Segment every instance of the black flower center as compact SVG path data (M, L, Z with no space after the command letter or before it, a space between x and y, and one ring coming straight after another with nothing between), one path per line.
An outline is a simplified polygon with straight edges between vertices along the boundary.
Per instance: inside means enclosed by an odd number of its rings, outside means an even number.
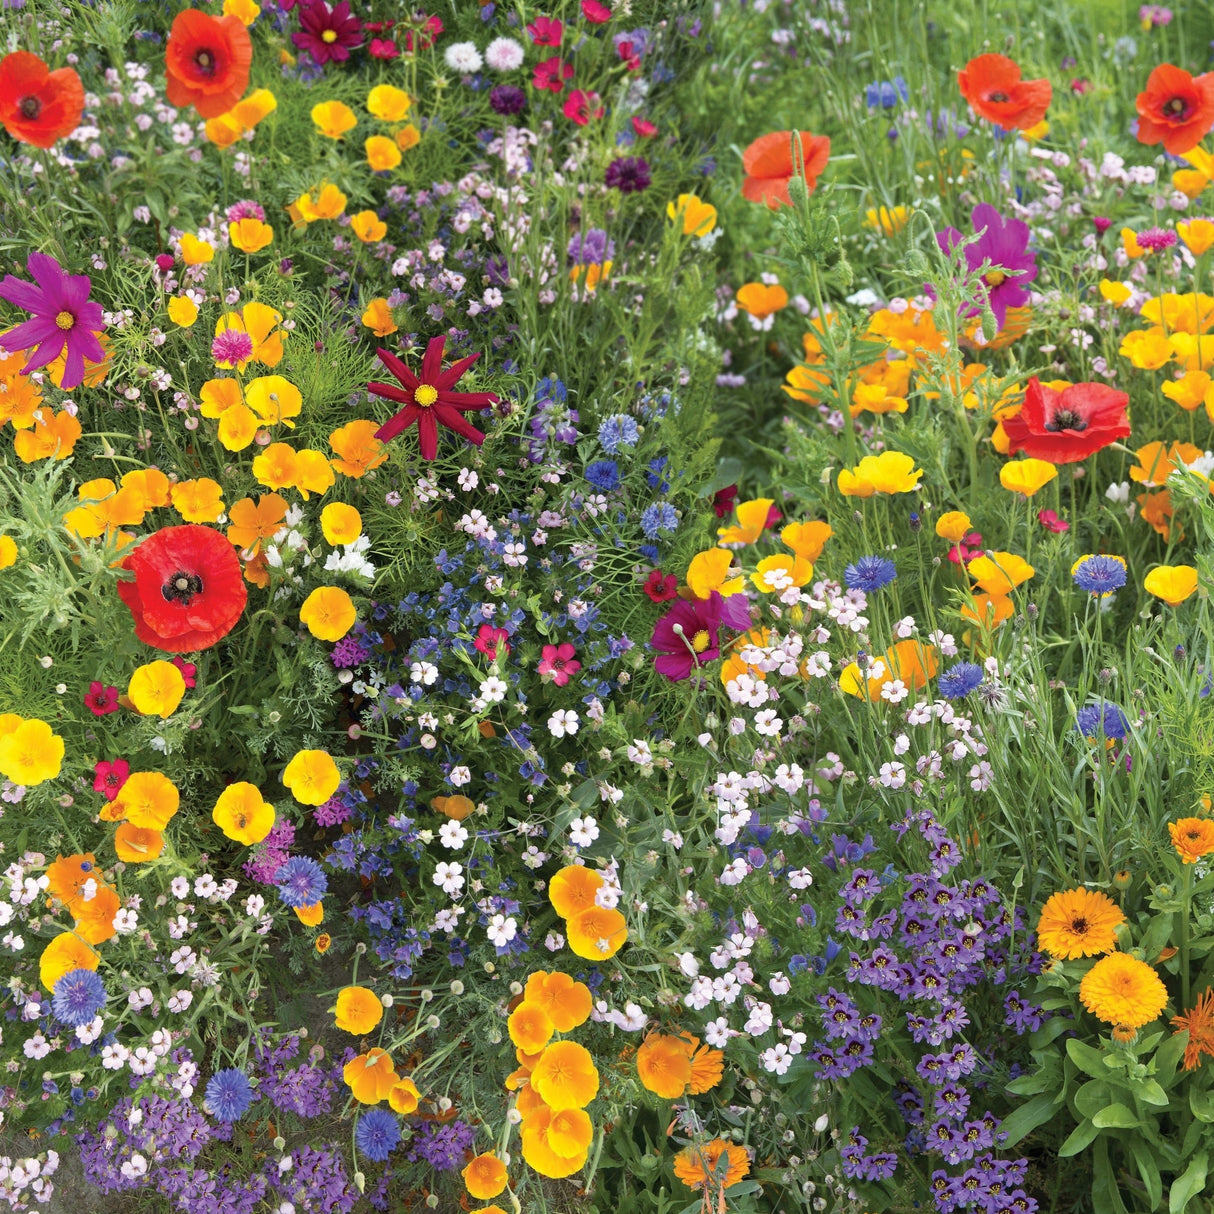
M167 602L179 602L188 607L193 597L203 594L203 583L201 577L178 570L162 585L162 595Z
M1168 117L1182 117L1186 115L1188 107L1184 99L1178 97L1174 97L1167 102L1162 108L1163 114Z
M1087 423L1080 414L1072 410L1063 409L1056 412L1051 422L1046 425L1047 431L1056 432L1063 430L1082 431L1087 428Z
M1006 103L1009 99L1009 95L1001 91L991 92L989 96L989 100L996 103Z
M194 57L195 64L199 71L206 75L214 75L216 68L216 56L209 50L204 48L197 51Z
M42 107L42 101L36 96L30 95L22 98L19 104L19 108L22 116L27 119L32 120L39 118Z
M1080 917L1074 919L1071 926L1072 932L1078 935L1084 935L1088 932L1089 928L1086 918Z

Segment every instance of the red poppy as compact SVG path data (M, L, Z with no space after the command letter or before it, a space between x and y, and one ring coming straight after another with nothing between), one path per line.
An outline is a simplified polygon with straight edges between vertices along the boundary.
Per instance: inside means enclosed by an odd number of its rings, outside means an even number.
M193 652L211 647L232 630L246 605L247 594L238 557L222 533L205 526L194 524L164 528L145 539L123 562L123 567L135 573L135 580L119 582L118 593L132 614L137 636L147 644L170 653Z
M794 132L776 131L760 137L751 143L743 154L743 167L746 174L742 190L744 198L753 202L762 202L772 209L791 204L788 184L796 173L792 147ZM809 192L813 192L818 178L828 162L830 150L830 138L798 131L805 179Z
M1021 80L1021 68L1012 60L999 54L984 54L971 59L957 75L961 94L979 116L1005 130L1017 129L1026 130L1042 122L1052 97L1052 86L1047 79Z
M1139 120L1137 138L1142 144L1153 145L1162 142L1166 151L1173 155L1182 155L1196 146L1214 124L1214 74L1206 74L1195 78L1188 71L1170 64L1162 64L1151 72L1144 92L1137 95L1136 104Z
M1001 420L1009 442L1009 455L1023 451L1033 458L1043 459L1055 464L1078 462L1132 432L1126 411L1129 401L1128 394L1099 383L1078 383L1060 392L1041 385L1035 376L1028 381L1024 403L1019 413Z
M121 706L119 702L119 689L115 686L107 686L99 681L92 681L88 692L84 697L84 703L95 716L102 716L119 710Z
M677 597L677 578L672 574L663 575L660 569L654 568L649 574L643 588L647 596L655 603L661 603Z
M230 111L242 97L248 84L252 53L251 40L246 28L238 18L228 15L217 18L195 9L186 9L177 15L173 22L165 52L166 92L169 103L180 109L193 105L202 118L215 118Z
M0 59L0 123L15 140L48 149L58 140L70 134L79 126L84 107L84 90L79 76L71 67L49 71L46 62L28 51L16 51Z
M453 392L452 388L480 356L474 354L459 360L445 371L441 368L445 337L439 336L431 339L423 356L420 378L408 369L401 360L387 350L379 349L377 353L382 363L402 384L403 388L379 382L370 382L367 387L370 393L406 406L376 431L375 438L386 443L417 422L420 451L423 459L432 460L437 457L439 423L446 426L478 446L482 444L485 436L471 425L462 415L463 410L482 410L500 402L496 394Z

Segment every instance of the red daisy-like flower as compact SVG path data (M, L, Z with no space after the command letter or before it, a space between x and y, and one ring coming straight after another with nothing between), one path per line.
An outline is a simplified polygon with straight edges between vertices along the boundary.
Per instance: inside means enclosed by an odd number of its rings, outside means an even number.
M301 31L292 35L292 42L296 47L309 53L316 63L323 65L329 61L343 61L348 60L350 51L362 45L362 23L352 15L349 0L342 0L331 9L323 0L312 0L300 10Z
M94 790L103 794L107 801L112 801L117 797L128 777L130 769L129 762L120 758L112 761L103 760L95 763L95 773Z
M192 524L165 528L146 538L123 562L123 567L135 574L135 580L118 583L118 593L132 614L137 636L147 644L170 653L194 652L213 646L233 629L245 606L247 594L238 558L230 542L218 530Z
M441 369L445 336L431 338L423 357L420 377L411 372L399 358L383 348L377 351L379 359L404 388L379 382L370 382L367 387L370 393L404 405L393 417L376 431L375 438L386 443L417 422L421 455L426 461L437 458L439 424L446 426L478 446L483 443L485 435L474 428L462 414L462 410L482 410L499 403L499 397L489 392L465 393L450 390L480 356L476 353L459 360L446 370Z
M654 568L649 574L643 588L646 595L655 603L661 603L677 597L677 578L672 574L663 575L660 569Z
M90 683L89 691L84 697L84 703L95 716L106 715L119 710L121 706L119 702L119 689L115 686L107 686L101 682L95 680Z
M1009 455L1024 451L1031 457L1057 464L1079 462L1132 432L1126 411L1129 401L1128 394L1099 383L1078 383L1060 392L1044 386L1034 377L1028 381L1023 406L1018 414L1003 419L1002 426L1009 440Z

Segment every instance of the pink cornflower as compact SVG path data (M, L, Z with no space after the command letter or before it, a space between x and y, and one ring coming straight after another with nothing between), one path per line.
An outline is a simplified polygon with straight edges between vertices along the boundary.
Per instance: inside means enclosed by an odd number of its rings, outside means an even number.
M553 684L564 687L569 681L571 676L581 669L581 663L575 659L575 647L569 643L562 643L558 645L544 645L542 652L542 659L538 667L538 673L542 676L551 675Z
M1150 251L1159 251L1174 246L1177 242L1177 236L1175 232L1159 228L1152 228L1136 234L1137 243L1144 249Z
M215 337L212 344L212 356L217 366L235 367L251 358L254 348L252 339L246 331L234 329L226 329Z
M35 282L29 282L8 274L0 284L0 297L30 313L32 317L0 337L0 348L9 352L31 350L22 372L28 373L49 364L66 352L62 384L64 390L74 389L82 383L85 375L85 362L102 363L106 354L97 337L106 327L101 306L88 298L91 282L88 275L67 275L54 257L32 251L27 258L27 270Z
M634 131L639 138L650 138L654 136L658 133L658 129L656 125L648 120L634 115L631 120Z
M244 199L235 203L226 210L226 217L229 223L237 223L244 218L254 218L264 223L266 216L265 210L256 200Z
M491 661L497 658L499 644L504 655L508 655L510 651L508 640L509 635L505 629L497 628L488 624L484 624L479 629L474 645L475 649L488 657Z
M1070 524L1062 519L1052 510L1043 509L1038 512L1038 522L1048 530L1055 533L1061 533L1069 530Z
M120 758L112 761L98 761L95 765L95 773L94 790L103 794L107 801L114 801L129 776L130 767L128 761Z
M92 681L88 692L84 697L84 703L95 716L103 716L119 710L119 689L115 686L107 686L99 681Z

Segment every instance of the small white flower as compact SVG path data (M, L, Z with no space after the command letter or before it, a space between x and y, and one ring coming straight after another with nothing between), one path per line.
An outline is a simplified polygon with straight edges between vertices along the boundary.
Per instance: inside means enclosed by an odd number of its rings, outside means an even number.
M600 832L595 818L588 815L584 818L580 817L574 818L570 824L569 831L570 840L578 847L590 846L599 836Z
M515 919L499 913L492 916L487 928L487 933L490 940L495 946L501 948L506 946L517 935L517 924Z
M178 899L183 899L189 894L190 886L188 879L179 875L170 882L170 889L174 897Z
M460 765L453 768L449 774L449 779L451 784L456 787L461 787L470 783L472 779L470 769L466 766Z
M448 45L444 55L444 59L448 67L462 75L470 75L480 71L483 61L481 55L473 42L459 42Z
M480 698L487 703L498 703L504 700L509 689L508 684L496 675L491 675L480 684L479 691Z
M556 738L572 736L578 732L579 724L579 718L577 712L570 710L558 710L548 720L547 724L550 734Z
M440 862L436 867L433 877L433 882L436 886L440 886L447 895L456 896L461 892L466 881L462 875L463 869L459 863Z
M449 820L440 829L439 834L440 840L445 847L454 850L460 849L468 839L469 833L459 821Z

